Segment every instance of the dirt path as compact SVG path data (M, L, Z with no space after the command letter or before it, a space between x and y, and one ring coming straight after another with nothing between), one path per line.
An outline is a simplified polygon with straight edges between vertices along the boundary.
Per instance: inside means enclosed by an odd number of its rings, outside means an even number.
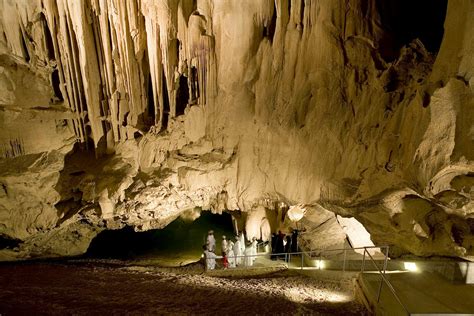
M144 267L114 267L93 263L71 264L42 263L0 265L0 311L1 315L26 314L80 314L130 314L134 315L153 314L269 314L360 315L366 314L364 307L355 301L350 286L347 281L320 280L290 271L282 271L266 275L244 277L235 277L230 278L214 277L204 273L200 268L165 269Z

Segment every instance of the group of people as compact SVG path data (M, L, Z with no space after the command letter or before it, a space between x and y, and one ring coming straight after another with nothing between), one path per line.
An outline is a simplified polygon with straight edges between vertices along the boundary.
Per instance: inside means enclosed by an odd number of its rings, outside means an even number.
M280 257L285 257L288 261L290 256L281 254L285 254L293 253L298 251L298 240L297 242L299 231L294 229L290 235L286 235L280 231L278 231L278 234L272 234L272 252L271 259L274 260L278 259Z
M257 252L257 239L254 237L250 243L246 245L244 233L242 233L238 236L235 236L235 241L227 240L225 235L222 236L221 247L221 256L216 256L216 241L213 230L210 230L206 238L206 243L203 247L206 266L206 270L213 270L216 266L216 259L222 259L222 265L224 269L230 268L234 268L241 265L246 266L252 266L256 258Z
M216 268L216 259L222 259L222 265L224 269L230 268L234 268L238 266L253 266L257 253L257 239L254 237L251 242L246 244L245 235L242 233L235 237L235 241L228 240L225 235L222 236L220 256L216 255L216 241L213 230L210 230L206 238L206 243L203 247L206 266L206 270L212 270ZM294 229L291 234L286 235L280 231L276 234L272 234L271 247L271 259L274 260L281 258L283 258L288 261L290 260L290 253L298 252L298 237L299 231Z

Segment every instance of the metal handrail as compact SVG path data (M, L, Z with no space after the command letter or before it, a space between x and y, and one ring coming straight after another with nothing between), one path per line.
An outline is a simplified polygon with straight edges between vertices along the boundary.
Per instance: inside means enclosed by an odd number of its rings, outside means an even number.
M387 266L389 246L385 245L383 246L370 246L349 248L329 249L318 249L307 251L294 252L286 253L271 253L270 256L285 256L285 261L293 255L301 255L301 269L303 269L303 255L308 255L311 259L311 254L315 252L319 252L319 260L320 262L322 257L321 253L333 251L344 251L343 267L343 271L345 272L346 262L346 251L351 250L364 249L361 271L363 273L365 269L365 257L366 253L375 267L377 271L381 276L381 280L378 291L377 298L377 302L380 302L381 291L383 283L384 282L392 293L396 299L398 303L402 306L407 315L410 315L410 313L397 294L393 286L390 282L385 276ZM369 252L368 249L375 249L373 248L381 249L385 249L384 259L383 270L380 269L375 260ZM242 258L268 256L268 253L257 254L247 255L242 255L234 256L234 258ZM212 259L222 259L224 256L215 256L217 257ZM205 260L211 260L210 258Z
M361 249L375 249L373 248L382 249L387 249L390 247L386 245L382 246L373 246L355 247L345 248L327 249L321 249L317 248L306 252L308 253L321 252L325 252L344 251Z
M285 259L289 258L293 255L301 255L302 260L301 263L301 270L303 267L303 255L306 255L311 258L311 253L319 253L319 261L322 257L321 253L333 251L344 251L343 271L345 271L346 259L346 251L351 250L364 249L364 256L363 258L365 262L365 252L367 249L371 249L375 248L380 249L386 249L384 260L385 260L384 265L384 272L387 264L389 246L367 246L365 247L344 248L330 249L316 249L308 251L291 252L277 253L272 253L269 255L278 257L279 256L285 256ZM258 253L256 254L248 255L244 255L232 256L235 258L245 258L252 257L250 258L257 257L268 256L268 253ZM224 257L215 255L217 256L206 260L218 259L222 259Z
M377 302L379 302L380 301L381 291L383 283L384 282L392 293L398 302L403 308L407 315L411 315L407 308L396 293L396 291L392 285L389 281L385 276L386 268L386 263L385 261L383 273L381 270L380 270L375 261L368 251L364 250L364 259L362 269L362 273L364 272L365 258L365 254L367 251L367 254L372 262L376 268L381 277L381 280L377 296Z

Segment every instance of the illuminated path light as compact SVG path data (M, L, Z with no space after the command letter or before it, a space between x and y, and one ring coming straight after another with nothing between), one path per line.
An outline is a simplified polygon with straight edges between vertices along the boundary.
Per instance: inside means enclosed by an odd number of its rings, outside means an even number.
M416 263L412 262L404 262L404 268L409 271L414 272L418 271L418 267L417 267Z

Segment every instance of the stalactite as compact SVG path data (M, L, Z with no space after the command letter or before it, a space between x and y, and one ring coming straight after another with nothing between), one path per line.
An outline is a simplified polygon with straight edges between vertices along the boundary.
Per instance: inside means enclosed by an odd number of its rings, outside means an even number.
M95 148L106 134L110 134L113 138L100 142L110 148L116 143L133 136L133 130L146 128L150 124L148 116L153 118L152 124L165 128L168 119L183 113L188 103L206 105L210 86L216 91L214 68L214 41L211 35L189 32L195 18L192 12L196 10L196 3L192 1L179 3L165 1L121 2L109 0L89 0L73 2L62 0L38 0L41 11L37 17L42 34L43 45L33 51L29 47L27 24L29 15L22 13L15 22L19 27L20 41L12 43L25 61L44 63L51 61L51 80L55 96L52 102L62 102L76 115L71 124L79 141L85 143L92 137ZM204 28L211 28L212 21L198 21L205 24ZM90 125L90 133L86 132L86 125Z
M117 88L115 72L113 60L111 25L111 14L109 10L110 9L106 0L100 0L99 7L96 11L98 15L97 19L99 24L98 27L100 31L99 35L101 39L102 49L103 67L105 76L103 84L104 84L106 93L105 94L108 101L109 99L107 116L109 119L115 143L121 140L119 131L121 124L119 120L118 109L119 105L116 88Z
M66 106L71 104L67 91L66 87L64 70L64 66L61 60L61 53L59 47L58 39L59 33L58 25L59 17L57 5L54 0L43 0L43 11L45 15L45 21L47 24L50 33L54 51L54 59L55 71L57 71L58 77L59 82L57 87L59 88L60 92L60 101L66 100ZM75 133L79 140L81 139L81 134L77 132ZM58 97L59 93L55 93Z
M145 23L147 38L147 45L149 66L151 81L151 86L153 93L153 99L155 118L154 124L162 127L163 107L163 95L161 89L162 85L161 82L162 64L159 32L159 25L151 15L145 15Z

